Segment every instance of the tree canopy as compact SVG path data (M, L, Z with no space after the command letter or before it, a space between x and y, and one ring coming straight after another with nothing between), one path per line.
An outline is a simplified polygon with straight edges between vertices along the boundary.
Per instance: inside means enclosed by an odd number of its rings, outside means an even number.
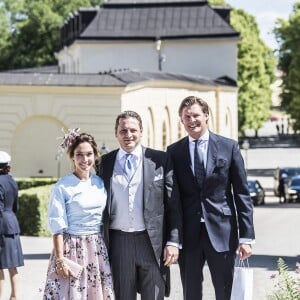
M279 69L281 69L283 74L283 81L282 104L286 111L291 116L293 129L297 132L300 130L300 84L299 86L300 78L300 30L299 32L300 24L300 2L297 2L294 6L291 15L287 21L280 19L278 20L274 31L279 47L278 53L279 59Z
M0 1L0 57L0 70L5 70L17 68L23 68L41 66L55 64L56 60L53 53L59 48L60 36L59 28L70 13L75 11L82 7L88 7L101 4L102 0L6 0Z
M231 12L230 22L234 29L240 33L241 39L238 45L238 96L238 108L239 132L243 135L246 129L253 129L257 132L263 125L265 121L269 118L269 113L272 102L272 91L270 86L275 78L275 70L276 62L274 54L270 48L263 42L259 36L259 30L254 16L247 13L243 10L233 8ZM211 5L220 5L225 6L226 4L224 0L213 0L209 1Z

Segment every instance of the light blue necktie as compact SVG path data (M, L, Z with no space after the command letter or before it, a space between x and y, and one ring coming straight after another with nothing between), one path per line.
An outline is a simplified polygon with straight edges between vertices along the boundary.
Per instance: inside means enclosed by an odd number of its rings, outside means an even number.
M132 175L133 177L134 170L133 165L131 161L133 154L127 153L126 156L124 168L124 172L129 180L130 178L131 180Z

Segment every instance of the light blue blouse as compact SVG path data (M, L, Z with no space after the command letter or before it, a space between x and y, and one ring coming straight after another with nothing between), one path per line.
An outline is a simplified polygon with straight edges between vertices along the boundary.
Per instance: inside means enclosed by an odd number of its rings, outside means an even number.
M106 204L107 194L102 179L93 173L88 180L81 180L72 173L70 173L59 180L53 187L51 192L48 215L49 230L54 234L65 232L76 235L86 235L100 232L102 223L102 215Z

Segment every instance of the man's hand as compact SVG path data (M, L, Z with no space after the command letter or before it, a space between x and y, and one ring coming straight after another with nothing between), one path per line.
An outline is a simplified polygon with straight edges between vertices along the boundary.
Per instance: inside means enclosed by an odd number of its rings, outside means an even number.
M164 259L164 265L169 267L169 266L177 261L179 256L179 249L175 246L169 246L171 245L164 247L164 256L163 261Z
M238 254L240 258L241 259L243 260L249 258L252 254L252 248L250 244L239 244L239 246L237 250Z

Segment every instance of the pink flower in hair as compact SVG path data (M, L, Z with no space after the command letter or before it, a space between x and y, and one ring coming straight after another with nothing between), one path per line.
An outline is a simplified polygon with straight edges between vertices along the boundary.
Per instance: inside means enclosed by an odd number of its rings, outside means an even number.
M68 129L68 133L67 131L66 133L62 127L62 131L64 132L64 136L62 137L58 137L64 141L60 144L58 151L57 156L58 160L63 154L74 142L77 136L79 136L79 134L80 128L70 129Z

